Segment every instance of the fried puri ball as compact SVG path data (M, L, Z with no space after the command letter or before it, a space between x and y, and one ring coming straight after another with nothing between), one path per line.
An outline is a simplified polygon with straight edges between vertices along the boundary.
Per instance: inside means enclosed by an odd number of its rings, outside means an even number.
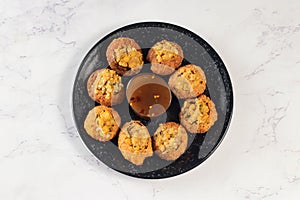
M176 96L178 98L193 98L198 96L203 93L206 87L206 79L205 75L203 71L200 67L195 65L190 64L179 68L175 73L170 76L169 81L168 83L172 91Z
M151 63L151 70L155 73L161 75L168 75L174 72L176 68L177 68L181 65L183 58L183 51L182 49L177 43L165 40L156 43L149 51L147 56L147 60Z
M142 165L145 159L153 155L151 140L150 134L149 133L147 127L143 125L140 121L134 120L131 121L126 123L125 123L121 130L119 134L118 143L119 148L121 152L125 159L136 165Z
M121 121L119 114L112 108L106 107L108 106L100 105L102 106L97 106L90 110L85 120L84 124L84 128L89 136L96 140L103 141L103 142L108 141L115 137L118 131Z
M102 70L97 70L91 74L87 82L87 88L89 96L95 101L101 104L101 105L110 106L114 105L119 104L123 101L125 95L124 86L122 83L121 76L118 75L114 70L106 69L100 69Z
M157 130L155 131L153 139L153 147L156 154L161 158L167 160L175 160L181 156L184 152L186 149L188 141L188 137L184 127L174 122L167 122L163 124L160 124Z
M140 72L144 63L143 58L142 52L140 47L133 39L125 37L119 37L121 38L114 39L109 45L107 49L106 54L107 60L111 68L116 71L119 75L126 76L131 76L135 75Z
M179 116L181 124L190 132L193 133L204 133L208 131L210 127L214 124L217 119L217 112L215 106L215 105L212 100L208 97L204 95L202 95L197 98L189 99L187 99L184 103Z

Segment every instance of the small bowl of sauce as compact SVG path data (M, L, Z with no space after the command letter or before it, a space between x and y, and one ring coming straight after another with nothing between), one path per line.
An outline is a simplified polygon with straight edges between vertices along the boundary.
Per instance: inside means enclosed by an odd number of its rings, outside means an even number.
M172 97L170 89L167 83L160 77L154 74L150 73L142 73L132 78L129 82L127 86L126 92L126 96L129 104L135 113L141 117L147 118L152 117L156 117L166 112L169 107L171 103Z

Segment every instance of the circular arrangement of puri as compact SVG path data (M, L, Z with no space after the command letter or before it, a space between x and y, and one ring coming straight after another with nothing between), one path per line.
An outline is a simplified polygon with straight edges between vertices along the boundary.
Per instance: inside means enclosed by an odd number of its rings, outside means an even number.
M109 67L104 69L99 69L91 73L87 81L87 92L92 100L100 104L91 109L87 114L84 124L84 128L87 134L94 139L100 142L106 142L111 140L116 137L118 142L118 147L123 157L134 165L142 165L145 159L151 157L155 154L161 159L170 161L178 159L184 153L188 147L188 134L204 134L212 127L217 120L218 116L217 111L213 102L209 97L204 94L207 80L203 69L195 64L182 65L184 53L181 47L174 41L166 41L168 40L157 41L148 51L146 55L143 55L141 47L134 39L126 37L120 37L111 41L107 48L106 56ZM117 111L114 110L112 106L128 101L128 105L136 111L138 109L132 104L139 103L139 106L145 106L143 113L135 112L142 117L158 117L153 113L157 109L168 109L162 106L162 100L167 98L158 92L154 93L156 89L161 91L165 88L156 85L152 87L143 86L143 91L138 91L139 95L148 95L146 100L142 100L138 97L130 97L125 100L126 86L122 81L123 76L129 77L133 79L137 76L143 76L140 72L143 67L147 67L144 62L150 63L150 69L153 73L153 77L158 76L168 78L168 83L164 83L168 89L165 93L171 100L171 92L179 99L185 100L179 113L175 113L179 118L180 124L172 121L168 121L158 124L155 132L151 133L145 125L139 120L125 119L121 119ZM146 81L151 84L151 79ZM166 102L165 105L170 106Z

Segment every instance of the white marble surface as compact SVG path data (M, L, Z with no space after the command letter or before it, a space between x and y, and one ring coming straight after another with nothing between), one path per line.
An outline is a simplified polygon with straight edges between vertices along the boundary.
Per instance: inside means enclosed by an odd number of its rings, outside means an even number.
M196 1L187 0L183 1L131 0L125 1L111 0L0 0L0 193L0 199L7 200L72 199L146 199L204 199L208 200L223 199L287 199L292 200L300 198L300 130L299 126L300 94L300 1L259 0L245 1ZM235 89L235 111L231 126L225 139L213 156L200 166L183 175L163 180L143 180L128 177L115 172L91 156L80 141L71 118L70 102L72 84L80 62L91 46L98 40L113 30L127 24L149 20L155 20L175 23L196 32L211 44L222 57L230 72Z

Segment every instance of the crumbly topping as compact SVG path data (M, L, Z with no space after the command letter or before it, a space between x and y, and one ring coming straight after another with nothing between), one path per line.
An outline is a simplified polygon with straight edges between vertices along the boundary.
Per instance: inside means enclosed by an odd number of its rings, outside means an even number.
M125 142L129 147L129 149L134 150L132 151L136 153L147 152L147 150L149 142L149 137L151 137L147 134L148 132L145 126L141 125L137 123L133 122L127 128L127 132L128 134L126 136Z
M187 100L184 104L183 109L183 117L191 124L193 124L206 123L209 119L210 110L208 106L208 103L200 99L194 99L188 102Z
M181 142L179 138L180 132L181 131L179 127L174 127L168 128L161 124L160 126L160 130L154 135L155 139L155 143L158 148L162 153L166 153L172 150L177 150L180 145Z
M192 84L185 78L186 77L180 74L178 77L178 78L175 85L174 84L174 89L178 91L182 90L187 91L192 91Z
M123 84L121 82L121 78L114 70L106 69L99 73L94 83L95 94L100 93L105 96L106 99L111 99L111 96L114 95L118 94L122 89L123 88Z
M123 67L135 68L140 66L143 65L143 61L141 52L137 51L137 49L131 46L124 45L120 45L119 48L115 49L114 52L114 56L119 65Z
M173 58L177 55L179 54L179 53L176 47L171 42L164 40L162 41L157 43L153 46L153 50L154 48L156 54L156 58L158 62L161 62L165 60L169 60Z
M204 83L202 82L206 80L200 80L204 78L201 76L199 76L199 72L195 71L195 69L191 68L180 68L177 73L177 84L175 85L175 89L180 90L190 91L193 88L195 88L200 87L198 86Z
M116 122L113 116L109 111L105 110L102 110L96 117L96 122L97 126L96 131L98 131L101 136L107 138L111 137L110 136L110 133L112 128L116 123Z

